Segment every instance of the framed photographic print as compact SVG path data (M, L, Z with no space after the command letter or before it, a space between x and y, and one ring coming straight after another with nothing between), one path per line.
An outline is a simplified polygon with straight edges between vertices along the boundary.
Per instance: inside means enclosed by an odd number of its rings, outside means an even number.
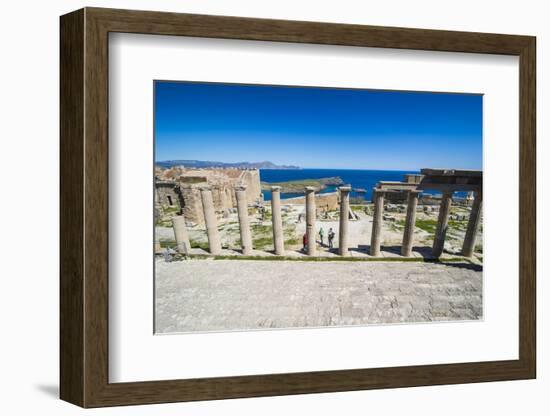
M85 407L93 407L524 379L536 376L535 277L535 37L90 8L86 8L61 17L61 399Z

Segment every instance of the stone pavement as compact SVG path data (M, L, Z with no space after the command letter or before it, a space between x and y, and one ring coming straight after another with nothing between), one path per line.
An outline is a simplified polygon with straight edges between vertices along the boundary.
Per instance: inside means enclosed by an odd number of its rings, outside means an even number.
M199 259L168 262L157 258L156 267L155 331L159 333L337 326L482 319L482 266L467 263L378 262L362 261L311 261L227 260Z

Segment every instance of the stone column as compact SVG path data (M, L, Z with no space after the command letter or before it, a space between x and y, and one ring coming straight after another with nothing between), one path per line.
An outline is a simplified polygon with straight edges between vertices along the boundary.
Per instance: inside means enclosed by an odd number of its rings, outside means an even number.
M481 219L482 197L482 192L478 190L475 194L471 210L468 224L462 249L462 255L466 257L471 257L474 251L477 233Z
M349 213L350 206L349 201L349 194L352 188L348 186L339 187L340 193L340 211L339 228L339 232L338 253L342 256L348 256L349 254L348 245Z
M419 191L414 190L409 192L408 197L406 219L401 252L403 256L410 257L412 253L413 242L413 238L415 225L416 215L416 211L418 200Z
M239 222L241 242L242 252L243 255L252 255L252 241L250 228L248 214L248 206L246 190L246 186L242 185L235 188L236 199Z
M374 209L372 231L371 237L370 256L380 256L380 246L381 234L382 222L384 206L384 192L373 188Z
M448 228L448 222L449 216L452 200L452 192L445 191L443 194L440 206L437 227L433 245L432 254L436 258L440 257L443 251L447 228Z
M306 223L307 247L307 254L311 256L316 256L316 224L315 226L316 218L316 213L315 196L314 187L306 187L305 190L306 194L305 198L306 202Z
M280 186L272 186L271 189L272 220L273 236L274 246L274 250L276 255L284 255L284 236L283 231L281 210L280 201Z
M173 229L176 242L177 250L179 253L187 255L190 254L190 250L191 248L187 230L184 216L178 215L172 218Z
M154 248L155 254L160 254L162 251L162 249L159 238L156 235L155 237L155 241Z
M205 187L200 189L202 203L209 246L209 250L211 254L217 255L221 253L221 245L220 238L217 227L217 220L214 208L214 205L212 196L212 192L210 188Z

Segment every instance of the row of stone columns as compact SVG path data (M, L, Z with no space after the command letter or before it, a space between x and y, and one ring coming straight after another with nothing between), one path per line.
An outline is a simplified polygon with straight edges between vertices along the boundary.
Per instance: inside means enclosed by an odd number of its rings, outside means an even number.
M470 214L466 232L462 248L462 255L466 257L470 257L473 255L475 246L476 238L481 218L482 200L482 191L476 191ZM437 228L432 251L433 257L438 257L442 254L447 230L450 211L452 200L452 192L444 192L441 200Z
M200 189L210 254L221 254L221 243L217 227L217 223L211 189L205 187ZM242 251L244 255L251 255L253 250L248 213L248 206L245 186L240 186L235 189ZM283 229L279 186L273 186L271 203L272 207L272 222L274 249L275 255L284 255L284 234ZM316 253L316 216L315 191L313 187L306 187L306 233L308 241L308 246L307 254L313 257ZM339 243L339 254L345 256L349 254L348 245L349 191L351 191L351 187L341 187L340 226ZM184 217L180 215L173 218L173 226L178 253L189 254L190 246Z
M211 190L207 187L200 190L210 253L216 255L221 254L221 242L217 226L217 222ZM236 196L242 251L244 255L251 255L253 250L252 239L248 215L248 206L245 186L238 186L236 190ZM408 192L406 218L402 244L401 254L406 257L412 256L413 240L419 191L413 190ZM439 257L442 253L447 230L452 198L452 192L445 192L442 197L432 252L434 257ZM468 258L473 255L476 237L481 218L482 192L476 192L461 253ZM339 243L338 253L342 256L349 256L348 242L349 238L349 202L350 186L339 187L340 193L340 210ZM371 256L380 256L382 222L384 207L384 191L374 188L374 209L370 251ZM272 186L272 222L274 249L276 255L284 255L284 236L282 222L280 194L280 187ZM314 187L306 187L306 220L307 254L311 256L316 255L316 215L315 192ZM190 250L189 239L183 216L177 216L172 219L178 253L189 254Z
M202 203L209 248L210 253L216 255L221 254L221 243L213 200L212 193L209 188L204 187L200 189L201 201ZM252 239L248 214L248 205L245 185L236 187L236 196L242 252L245 255L251 255L253 250ZM274 186L272 189L272 217L274 249L276 255L284 255L284 237L280 204L280 187ZM190 250L190 245L184 217L181 215L174 217L172 220L177 249L181 254L189 254Z
M443 192L440 206L437 225L432 250L432 255L437 258L441 256L444 246L448 224L452 200L452 192ZM475 195L473 204L462 249L462 255L466 257L471 257L474 251L476 238L481 218L482 194L480 190ZM402 244L401 254L406 257L410 257L412 254L413 238L416 218L416 210L418 202L419 191L413 190L408 192L406 220ZM371 256L380 256L380 251L381 231L384 206L384 191L374 189L374 209L370 251Z
M406 218L402 244L401 254L406 257L410 257L412 254L413 239L416 217L416 209L418 201L419 191L413 190L408 191ZM373 191L374 206L373 221L371 236L370 254L373 256L380 256L381 234L384 206L384 192L375 188Z

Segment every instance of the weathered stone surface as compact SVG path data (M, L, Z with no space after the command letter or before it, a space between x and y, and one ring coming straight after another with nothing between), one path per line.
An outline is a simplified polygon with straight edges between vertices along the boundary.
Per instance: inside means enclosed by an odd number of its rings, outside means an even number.
M340 213L339 236L339 244L338 251L341 256L349 256L349 210L350 212L349 195L352 187L340 187Z
M208 188L201 188L201 198L202 202L205 221L210 253L216 255L221 252L221 243L219 233L217 226L217 220L212 199L212 191Z
M156 328L159 333L305 327L383 324L457 320L476 320L482 318L482 267L466 264L349 262L345 261L331 262L203 260L191 260L167 263L160 260L156 264Z
M445 192L442 197L439 212L437 228L434 239L433 248L432 253L435 258L440 257L443 251L444 247L445 241L448 225L449 216L452 200L452 192Z
M373 256L379 256L380 254L381 235L382 223L384 207L384 192L375 189L373 192L374 203L375 203L373 219L371 238L370 254Z
M403 235L403 240L402 245L401 254L406 257L410 257L412 254L413 241L417 206L419 193L416 191L409 191L407 201L408 199L405 228Z
M177 250L180 253L186 255L190 253L191 247L186 226L185 220L184 216L179 215L172 218L173 227Z
M473 254L475 246L478 229L481 221L482 193L480 192L476 192L471 211L466 234L464 240L462 250L462 254L467 257L471 257Z
M280 193L280 187L276 186L271 187L272 197L272 228L273 234L274 250L275 254L280 255L284 255L284 234L283 227L281 210Z
M305 187L306 195L306 224L307 246L307 254L310 256L315 256L317 243L316 242L317 233L316 224L316 209L314 188L310 187Z
M248 215L248 206L247 201L246 186L238 186L235 191L236 195L238 215L239 220L240 236L242 251L242 255L248 255L252 254L253 247Z
M246 187L246 199L248 204L252 204L261 200L261 188L259 174L259 170L235 169L221 169L217 168L205 169L190 169L180 166L167 169L157 168L155 172L155 201L162 207L175 207L181 209L187 220L194 223L201 224L205 221L201 204L200 187L209 186L211 190L214 210L218 212L222 211L226 212L236 207L235 188L242 185Z

